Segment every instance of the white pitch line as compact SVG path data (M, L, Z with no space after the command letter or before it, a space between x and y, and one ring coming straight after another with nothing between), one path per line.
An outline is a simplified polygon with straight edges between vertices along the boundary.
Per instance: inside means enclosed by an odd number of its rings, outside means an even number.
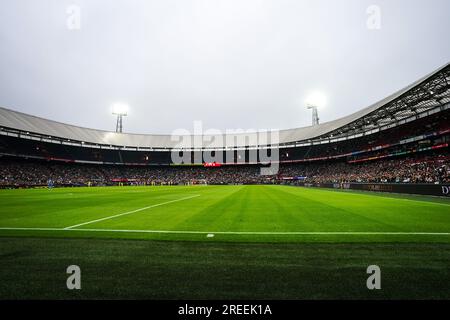
M111 219L122 216L127 215L145 210L156 207L172 203L190 199L196 197L201 196L197 194L192 196L186 197L179 199L169 201L141 208L123 213L118 214L98 219L85 222L67 227L64 228L65 230L74 229L74 228L89 224L106 220Z
M92 232L105 232L109 231L116 232L144 233L150 233L193 234L219 234L242 235L450 235L450 233L415 232L260 232L254 231L256 232L248 231L250 232L241 231L243 232L223 231L189 231L167 230L137 230L115 229L72 229L70 230L83 231L88 230Z
M14 228L4 227L0 227L0 230L37 231L70 231L93 232L112 232L135 233L150 233L173 234L219 234L242 235L425 235L446 236L450 236L450 232L356 232L344 232L325 232L268 232L260 231L262 232L254 231L256 232L248 231L237 232L229 231L192 231L170 230L149 230L105 229L77 229L73 228L69 229L65 228L30 228L20 227Z

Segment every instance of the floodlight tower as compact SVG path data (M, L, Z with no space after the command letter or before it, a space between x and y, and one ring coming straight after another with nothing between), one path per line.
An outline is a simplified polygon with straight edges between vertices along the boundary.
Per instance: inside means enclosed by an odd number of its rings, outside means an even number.
M115 114L117 115L116 130L117 133L122 133L123 129L123 116L126 116L126 114Z
M311 104L307 104L307 109L311 109L312 111L312 125L314 126L319 124L319 121L318 110L317 106Z
M306 100L306 104L307 108L312 110L312 125L315 126L319 124L318 108L321 108L325 106L326 102L326 97L323 93L319 91L315 91L310 94Z
M117 104L113 106L113 109L112 114L117 116L116 127L116 132L118 133L122 133L123 129L123 116L127 116L128 111L128 107L125 105L119 104Z

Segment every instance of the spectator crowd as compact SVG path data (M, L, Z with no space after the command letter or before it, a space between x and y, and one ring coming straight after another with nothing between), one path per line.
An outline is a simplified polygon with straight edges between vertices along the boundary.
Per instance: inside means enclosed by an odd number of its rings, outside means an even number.
M281 168L281 176L306 177L306 181L314 183L364 182L377 183L445 183L450 182L450 157L425 157L418 159L411 158L369 161L351 164L345 162L325 163L301 166L289 166Z
M272 175L261 175L261 167L254 165L237 165L206 168L199 166L122 166L51 162L5 159L0 161L0 187L48 186L49 181L56 186L113 185L118 183L147 185L204 183L211 184L246 184L279 183L288 182L294 180L315 183L360 182L397 183L450 183L450 157L446 155L439 155L423 156L419 158L395 158L350 164L346 162L320 162L281 164L279 170Z

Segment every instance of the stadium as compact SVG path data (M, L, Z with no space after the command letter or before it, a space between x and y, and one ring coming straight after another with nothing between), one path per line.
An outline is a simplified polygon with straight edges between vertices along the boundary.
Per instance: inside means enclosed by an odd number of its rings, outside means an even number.
M372 105L339 119L310 126L278 131L275 139L262 139L260 132L199 136L133 134L84 128L38 117L0 107L0 227L2 259L0 297L7 299L141 298L148 299L403 299L449 299L450 262L450 125L450 64L446 64L399 91ZM83 270L83 290L65 290L65 268L73 263ZM367 290L368 265L378 265L382 271L382 290Z

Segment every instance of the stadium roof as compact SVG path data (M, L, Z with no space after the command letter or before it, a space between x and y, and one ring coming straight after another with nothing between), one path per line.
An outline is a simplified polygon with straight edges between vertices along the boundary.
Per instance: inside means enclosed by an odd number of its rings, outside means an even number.
M441 111L449 108L450 98L450 62L440 68L378 102L361 110L342 118L313 126L284 130L280 130L277 138L279 142L272 140L272 145L276 144L289 146L338 141L373 133L417 118L427 114ZM184 148L191 149L196 136L182 136L147 134L118 133L81 127L50 120L0 107L0 126L2 134L15 134L19 136L34 135L40 136L42 140L48 140L73 143L77 142L89 145L98 145L145 149L161 149ZM203 147L220 149L232 147L247 147L262 146L271 144L264 139L266 135L260 132L244 133L203 136Z

